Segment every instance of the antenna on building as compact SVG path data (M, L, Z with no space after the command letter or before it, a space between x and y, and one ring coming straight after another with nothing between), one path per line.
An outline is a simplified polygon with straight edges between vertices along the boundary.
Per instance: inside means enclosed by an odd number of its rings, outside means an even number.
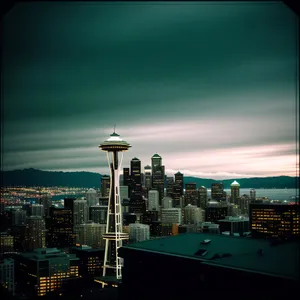
M116 124L114 124L114 132L112 133L115 133Z

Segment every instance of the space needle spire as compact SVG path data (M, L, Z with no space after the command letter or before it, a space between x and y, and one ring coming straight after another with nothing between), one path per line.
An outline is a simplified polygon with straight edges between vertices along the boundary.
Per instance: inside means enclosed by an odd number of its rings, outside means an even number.
M124 151L127 151L131 146L118 135L115 131L115 125L114 127L114 131L109 138L102 143L99 148L107 153L107 158L110 169L110 189L108 207L108 211L106 229L106 233L102 236L105 240L105 250L103 270L103 278L108 277L113 278L118 282L122 276L121 269L122 271L122 260L118 255L118 250L122 245L122 241L129 238L127 233L123 233L122 226L122 213L121 209L119 181L120 172ZM118 155L120 152L120 159Z

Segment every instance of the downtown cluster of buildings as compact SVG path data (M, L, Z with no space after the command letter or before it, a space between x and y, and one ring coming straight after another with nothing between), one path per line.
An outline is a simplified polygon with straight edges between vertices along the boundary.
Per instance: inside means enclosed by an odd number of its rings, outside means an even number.
M151 159L151 166L146 166L142 172L140 159L134 158L130 161L130 168L123 168L123 174L120 179L120 196L123 232L128 233L130 239L124 241L125 248L137 242L155 240L160 237L169 236L177 236L183 233L200 233L218 236L225 235L255 238L291 238L300 236L299 225L300 216L299 205L291 205L279 203L271 203L267 199L257 198L255 190L250 190L248 195L240 195L240 184L233 180L230 194L226 194L222 182L211 184L211 194L209 198L207 188L191 182L184 183L184 174L178 172L172 177L166 176L161 157L156 153ZM90 188L83 199L65 198L63 208L52 205L51 196L47 195L40 197L37 204L27 204L11 206L1 203L1 281L3 286L13 294L21 295L28 298L45 295L50 292L63 293L63 282L75 282L81 278L87 278L96 283L100 281L104 262L105 244L104 236L107 228L108 206L111 189L109 176L102 176L100 192Z

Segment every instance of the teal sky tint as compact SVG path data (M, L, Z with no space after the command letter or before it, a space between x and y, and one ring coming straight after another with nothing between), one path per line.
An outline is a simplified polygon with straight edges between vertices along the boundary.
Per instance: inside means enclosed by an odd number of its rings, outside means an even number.
M282 3L243 2L239 3L195 2L32 2L18 4L4 17L3 32L2 73L3 129L3 169L14 169L31 167L49 170L86 170L107 173L106 156L96 147L112 133L115 123L118 134L133 146L126 154L122 164L128 165L131 158L137 156L145 166L150 163L150 157L156 152L160 154L168 172L181 170L188 174L205 177L295 175L296 157L295 152L296 56L296 15Z

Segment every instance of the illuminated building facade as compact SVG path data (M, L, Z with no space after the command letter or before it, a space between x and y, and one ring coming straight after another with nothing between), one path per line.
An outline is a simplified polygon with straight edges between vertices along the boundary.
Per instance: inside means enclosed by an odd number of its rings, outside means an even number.
M46 218L47 236L47 247L50 248L54 247L60 249L69 247L74 246L75 242L75 236L73 232L73 215L71 209L51 207L50 212L50 217Z
M7 232L1 232L0 235L0 246L1 252L8 252L13 251L14 247L14 237L10 234Z
M185 196L184 194L185 205L191 204L192 205L197 205L198 201L198 193L196 185L196 183L186 183L185 186Z
M145 188L150 189L152 185L152 171L151 166L148 165L144 167L145 184Z
M79 225L87 222L88 218L88 208L87 201L85 200L76 200L74 201L73 212L73 226L74 232L76 232L78 224Z
M131 183L130 172L130 168L123 168L123 185L125 186L129 186Z
M172 197L173 201L173 207L180 208L182 208L182 202L181 204L183 196L181 195L182 189L180 185L176 184L174 184L173 189Z
M175 176L175 184L179 186L180 188L180 193L181 197L183 195L184 185L184 174L182 174L182 173L178 171L174 176Z
M52 202L51 195L43 195L42 197L38 199L38 204L39 204L43 205L44 211L44 216L46 216L46 217L50 215L50 209L52 205Z
M33 252L21 253L15 257L16 271L17 291L32 299L36 296L43 296L47 293L56 290L62 286L62 283L68 280L77 279L79 276L79 259L73 254L67 254L55 248L47 248L43 249L35 249Z
M211 184L211 197L213 200L220 201L224 198L224 187L222 183L215 183Z
M200 186L200 188L198 190L198 201L197 206L205 210L207 205L208 197L207 188L203 187L205 186Z
M231 203L236 204L238 204L239 199L240 195L240 185L237 181L233 181L235 182L232 182L230 186L231 186Z
M152 175L152 187L153 189L157 189L159 193L159 204L161 207L162 203L162 199L164 195L165 175L165 169L163 165L162 167L162 158L158 154L154 154L151 159Z
M183 224L199 224L199 223L204 221L204 210L203 210L195 205L188 204L184 209L184 219Z
M120 175L120 170L124 151L127 151L131 146L125 141L121 139L119 135L114 132L111 136L98 147L102 150L106 152L109 166L110 168L110 190L108 208L108 213L106 229L106 233L104 234L105 244L105 252L103 270L103 277L111 276L117 280L122 279L122 261L118 255L118 249L122 247L123 240L128 240L128 234L123 232L123 227L120 194L120 185L119 181ZM120 152L120 159L118 155Z
M129 238L131 242L138 242L148 240L150 239L150 226L145 224L141 224L136 223L132 224L129 224Z
M165 196L167 197L164 197L162 201L163 207L164 208L172 208L173 206L173 201L171 197Z
M15 225L25 225L26 219L26 211L22 209L17 209L12 211L12 223L13 227Z
M81 276L85 278L90 277L101 276L102 274L102 268L104 260L104 249L95 249L89 246L80 246L72 247L71 249L71 253L76 255L77 258L79 258L79 276Z
M86 198L88 207L95 205L98 205L99 203L98 195L97 194L96 190L95 190L91 188L87 191L86 196Z
M76 240L76 244L90 246L94 248L104 248L105 244L103 237L105 233L106 229L106 224L102 224L94 223L91 221L86 222L88 223L82 224L77 226L77 232L78 232Z
M164 207L161 211L161 220L163 224L181 224L182 222L182 213L180 208L170 208L164 209Z
M91 220L95 223L102 224L106 224L107 222L107 218L108 206L102 205L98 205L94 206L91 206L89 209L89 220Z
M151 210L147 211L140 217L140 223L149 225L154 221L158 221L158 211L149 211Z
M136 157L132 159L130 163L131 167L131 179L133 183L133 190L136 190L136 185L140 185L142 184L141 179L141 161L137 158Z
M166 196L169 197L173 197L173 188L175 183L174 181L174 177L167 177L166 180Z
M6 258L4 259L0 259L0 283L4 289L7 289L13 297L15 294L15 267L14 260L11 258Z
M250 204L250 229L253 237L273 237L294 238L300 236L300 205L276 204Z
M40 216L31 216L27 218L26 223L25 240L25 244L26 250L30 251L39 248L45 248L46 246L45 232L46 232L45 224L45 220Z
M34 216L39 216L44 217L45 213L44 210L44 206L41 204L32 204L31 209L31 215Z
M156 190L150 190L148 193L148 209L149 211L153 211L154 210L159 211L159 192Z

